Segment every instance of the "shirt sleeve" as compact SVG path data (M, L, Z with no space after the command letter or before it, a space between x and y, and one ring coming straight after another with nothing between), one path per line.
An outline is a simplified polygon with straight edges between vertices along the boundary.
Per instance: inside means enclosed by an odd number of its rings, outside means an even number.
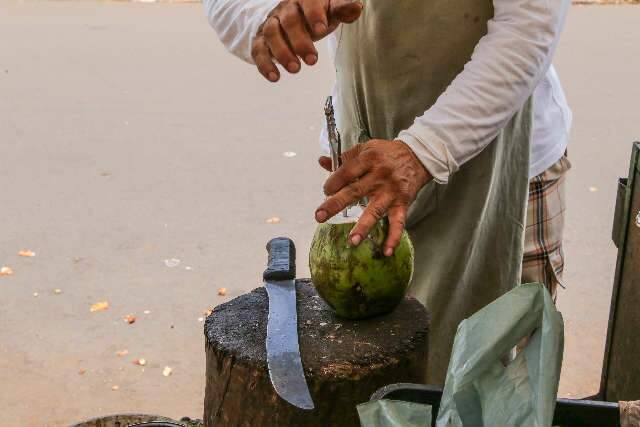
M549 68L570 4L570 0L494 0L494 16L488 23L488 32L477 44L470 60L432 107L414 121L411 127L399 133L398 138L408 144L438 183L448 183L449 176L457 171L459 166L480 153L498 134L529 97Z
M260 25L264 22L269 12L278 4L280 0L204 0L203 3L208 20L223 44L231 53L249 63L254 64L251 54L252 41L256 34Z

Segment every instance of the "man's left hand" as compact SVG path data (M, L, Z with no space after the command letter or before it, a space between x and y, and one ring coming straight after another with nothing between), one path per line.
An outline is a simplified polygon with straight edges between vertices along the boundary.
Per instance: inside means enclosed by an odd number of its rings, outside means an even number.
M389 229L383 251L386 256L391 256L399 243L404 229L408 207L415 199L418 192L432 177L410 148L403 141L370 140L342 154L343 165L326 180L323 190L328 197L315 213L316 220L322 223L360 199L368 196L369 202L364 212L350 233L349 243L356 247L368 234L377 221L388 215ZM321 156L319 162L324 167L330 166L330 159Z

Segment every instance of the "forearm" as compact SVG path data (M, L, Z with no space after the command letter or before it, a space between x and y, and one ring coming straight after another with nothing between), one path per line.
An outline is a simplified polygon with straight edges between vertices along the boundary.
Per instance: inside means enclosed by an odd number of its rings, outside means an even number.
M408 144L438 182L446 183L449 177L458 167L478 154L492 141L511 118L522 106L549 68L570 3L570 0L494 0L494 18L488 22L488 33L478 43L469 62L431 108L422 116L417 118L410 128L400 133L398 138Z
M278 4L279 0L204 0L204 6L207 17L210 24L216 32L221 42L231 53L249 63L254 64L251 54L251 45L259 27L264 21L269 12Z

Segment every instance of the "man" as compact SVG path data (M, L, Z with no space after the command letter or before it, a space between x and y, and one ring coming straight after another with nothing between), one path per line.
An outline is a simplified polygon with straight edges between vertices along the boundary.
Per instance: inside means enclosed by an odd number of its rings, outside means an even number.
M282 77L276 63L291 74L317 62L318 53L313 43L328 36L336 67L337 123L346 148L342 167L328 178L324 189L328 197L314 215L322 223L350 204L366 196L370 203L350 234L350 243L357 246L376 221L387 215L390 226L383 253L391 255L406 225L416 248L415 272L410 292L426 305L432 316L427 366L428 382L442 385L457 324L520 282L543 282L554 296L563 269L562 240L564 201L564 175L570 166L565 156L571 116L555 71L550 65L570 0L281 0L204 0L209 20L228 50L254 65L265 78L275 83ZM321 156L320 164L328 169L328 159Z

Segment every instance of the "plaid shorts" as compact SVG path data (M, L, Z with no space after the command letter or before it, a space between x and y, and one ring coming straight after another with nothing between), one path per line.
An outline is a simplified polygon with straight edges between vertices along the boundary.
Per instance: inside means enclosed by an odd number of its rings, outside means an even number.
M562 242L564 226L565 198L565 175L571 166L569 161L565 155L549 168L539 175L530 180L526 224L524 252L522 266L521 283L527 283L536 282L544 284L555 299L558 285L564 287L562 283L562 275L564 267L564 256Z

